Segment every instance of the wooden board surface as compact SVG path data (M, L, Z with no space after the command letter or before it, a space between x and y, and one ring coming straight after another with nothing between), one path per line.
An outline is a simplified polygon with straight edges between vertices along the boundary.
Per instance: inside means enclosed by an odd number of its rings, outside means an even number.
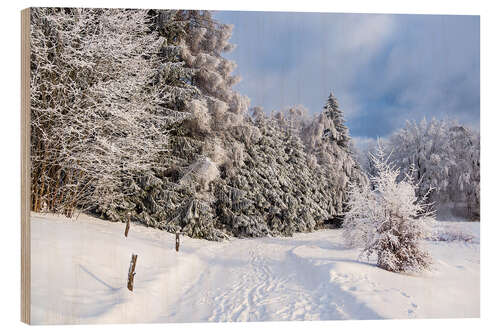
M30 207L29 203L30 193L30 158L29 160L30 148L30 81L30 8L21 11L21 321L28 324L30 323L30 310L31 306L30 298L31 294L30 285L31 285L30 244L31 233L30 232Z

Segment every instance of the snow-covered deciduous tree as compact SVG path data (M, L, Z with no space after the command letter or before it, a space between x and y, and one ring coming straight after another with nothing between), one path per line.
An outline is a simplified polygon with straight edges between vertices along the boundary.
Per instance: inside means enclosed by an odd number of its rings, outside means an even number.
M457 125L459 126L451 126L449 130L449 145L454 157L454 162L449 169L449 201L454 203L456 208L464 210L466 215L470 218L480 218L480 138L478 133L466 127Z
M391 156L391 161L397 165L401 169L403 173L407 173L411 168L415 169L417 178L420 182L417 195L421 197L428 192L430 188L434 189L429 198L436 202L444 201L446 195L446 191L448 174L448 170L452 162L453 157L449 146L447 129L449 125L444 121L433 119L429 122L424 118L420 123L407 121L405 127L395 132L389 139L387 146L388 150L392 151Z
M86 209L111 206L123 201L122 197L131 194L123 191L123 183L129 183L139 174L147 172L153 168L159 152L165 149L168 136L168 124L182 120L181 116L161 107L163 87L156 84L154 79L159 67L158 55L162 41L155 33L150 31L152 17L146 10L37 8L32 11L31 27L32 31L31 46L32 50L31 69L32 137L33 211L46 210L65 213L70 216L76 206Z
M430 256L421 246L420 242L428 235L430 223L434 222L433 213L427 209L426 196L419 199L416 194L417 187L415 183L413 173L406 174L402 180L398 181L400 170L390 163L381 146L379 146L377 155L371 157L377 172L372 178L374 189L366 185L359 186L351 185L349 194L348 211L345 216L343 235L347 245L362 247L361 255L372 256L377 255L377 266L390 271L398 272L417 271L428 268L431 262Z
M392 151L391 161L405 173L409 172L411 168L415 168L416 176L419 181L418 195L421 199L432 187L434 189L429 196L429 201L435 202L438 210L442 206L447 206L451 204L458 214L462 214L470 218L479 218L479 192L480 179L479 175L480 147L479 134L472 130L460 125L455 121L433 119L429 121L424 119L420 122L407 122L406 126L392 135L389 139L387 144L388 150Z

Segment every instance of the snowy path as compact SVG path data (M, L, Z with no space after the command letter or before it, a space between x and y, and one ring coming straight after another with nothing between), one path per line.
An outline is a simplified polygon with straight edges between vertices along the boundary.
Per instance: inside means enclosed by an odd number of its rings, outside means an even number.
M314 265L296 255L294 251L305 246L296 244L288 239L260 239L258 240L239 240L225 245L213 252L208 259L211 263L201 275L195 285L181 300L179 308L194 309L202 309L193 318L191 313L172 313L163 319L169 318L173 321L186 321L194 319L205 321L251 321L274 320L323 320L357 318L379 318L379 316L364 305L357 302L352 296L330 283L330 272L326 267Z
M124 225L109 223L83 216L76 223L52 216L34 215L32 225L32 263L33 315L35 323L171 322L368 319L387 318L472 317L479 316L479 223L460 223L456 225L475 235L477 241L470 244L455 242L426 242L435 260L433 271L418 275L395 274L381 270L370 263L356 260L358 251L342 247L339 230L327 230L306 234L297 234L290 238L237 239L221 243L182 238L180 254L173 251L174 236L165 232L134 225L127 240L123 236ZM126 288L126 276L131 252L139 253L135 288L132 294Z

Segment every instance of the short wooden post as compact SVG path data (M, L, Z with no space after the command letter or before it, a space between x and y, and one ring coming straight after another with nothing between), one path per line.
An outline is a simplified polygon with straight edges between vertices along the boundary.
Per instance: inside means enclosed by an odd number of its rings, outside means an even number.
M128 217L125 230L125 237L128 237L128 233L130 228L130 218L131 214L132 213L128 212Z
M127 286L130 291L133 291L134 278L135 274L135 270L137 258L138 255L136 254L132 254L132 256L129 268L128 277L128 281Z
M180 234L177 230L176 235L176 246L175 244L176 252L180 251L179 250L180 244Z

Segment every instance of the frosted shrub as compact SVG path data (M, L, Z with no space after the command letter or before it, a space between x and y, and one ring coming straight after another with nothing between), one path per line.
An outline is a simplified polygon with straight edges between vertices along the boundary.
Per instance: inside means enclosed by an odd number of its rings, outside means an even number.
M377 266L390 271L398 272L417 271L428 268L431 262L429 254L420 247L420 241L429 234L429 224L434 221L433 212L429 211L425 202L427 195L419 200L416 195L417 186L414 181L412 174L406 175L402 181L397 181L400 171L387 161L380 145L376 156L371 156L377 175L372 177L373 190L369 185L355 186L350 187L348 206L349 211L345 215L343 235L347 245L362 247L361 255L366 255L368 259L373 254L377 254Z

